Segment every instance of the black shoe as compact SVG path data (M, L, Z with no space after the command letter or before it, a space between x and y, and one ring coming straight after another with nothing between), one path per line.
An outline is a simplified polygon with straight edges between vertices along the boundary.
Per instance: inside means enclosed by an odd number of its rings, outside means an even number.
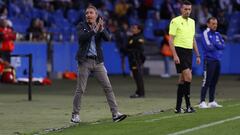
M129 98L144 98L144 95L134 94L129 96L131 97Z
M174 113L175 112L177 114L184 113L184 111L181 107L180 109L175 109Z
M196 112L194 108L193 107L190 107L186 108L187 109L183 112L186 113L192 113Z
M113 115L112 120L113 118L113 122L119 122L123 120L128 116L124 114L122 114L118 112L117 114Z

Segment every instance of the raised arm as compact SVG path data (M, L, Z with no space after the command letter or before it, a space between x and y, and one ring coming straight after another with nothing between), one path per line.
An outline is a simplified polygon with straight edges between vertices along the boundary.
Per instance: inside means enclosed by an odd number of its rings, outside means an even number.
M111 35L105 28L101 33L101 34L103 38L103 40L108 41L112 40L111 39Z
M83 23L80 23L77 27L78 33L79 41L83 41L90 40L93 35L95 35L95 32L92 30L88 31L90 30L87 30L86 25L85 27Z
M103 40L108 41L112 40L111 39L111 35L106 29L104 25L104 20L101 18L99 18L99 21L97 25L99 25L99 31L103 39Z

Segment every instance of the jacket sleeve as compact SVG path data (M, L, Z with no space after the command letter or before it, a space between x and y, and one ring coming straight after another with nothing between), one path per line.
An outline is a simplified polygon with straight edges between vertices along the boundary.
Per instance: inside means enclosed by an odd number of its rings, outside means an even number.
M203 41L203 46L205 50L206 48L206 51L212 51L216 50L216 49L214 45L212 40L210 40L209 35L209 31L207 30L206 29L203 33L202 37Z
M221 35L219 34L221 33L216 33L216 39L218 40L215 40L214 45L218 50L223 50L225 48L224 41ZM218 38L217 39L217 37L218 37Z
M110 41L111 39L111 34L105 29L101 32L100 32L102 37L104 41Z
M139 47L139 49L142 53L144 51L143 46L145 41L143 37L142 36L136 41L139 43L137 43Z
M96 34L95 33L94 31L89 31L83 23L80 23L77 27L78 33L79 41L82 41L91 40L91 37Z

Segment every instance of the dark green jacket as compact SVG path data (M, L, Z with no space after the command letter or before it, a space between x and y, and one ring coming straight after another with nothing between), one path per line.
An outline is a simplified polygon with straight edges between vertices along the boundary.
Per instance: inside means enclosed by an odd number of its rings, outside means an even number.
M130 67L131 67L135 66L134 67L138 65L142 65L144 63L145 59L145 57L143 53L144 51L143 47L144 43L144 38L142 34L136 34L138 35L134 35L130 37L129 36L128 42L127 49L129 61Z

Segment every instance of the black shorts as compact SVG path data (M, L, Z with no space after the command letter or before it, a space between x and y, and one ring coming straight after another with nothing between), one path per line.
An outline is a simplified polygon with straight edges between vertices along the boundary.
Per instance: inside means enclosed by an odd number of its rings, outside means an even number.
M176 64L176 67L177 73L182 73L182 71L189 68L190 69L192 69L192 49L187 49L179 47L175 47L175 49L180 61L180 64Z

